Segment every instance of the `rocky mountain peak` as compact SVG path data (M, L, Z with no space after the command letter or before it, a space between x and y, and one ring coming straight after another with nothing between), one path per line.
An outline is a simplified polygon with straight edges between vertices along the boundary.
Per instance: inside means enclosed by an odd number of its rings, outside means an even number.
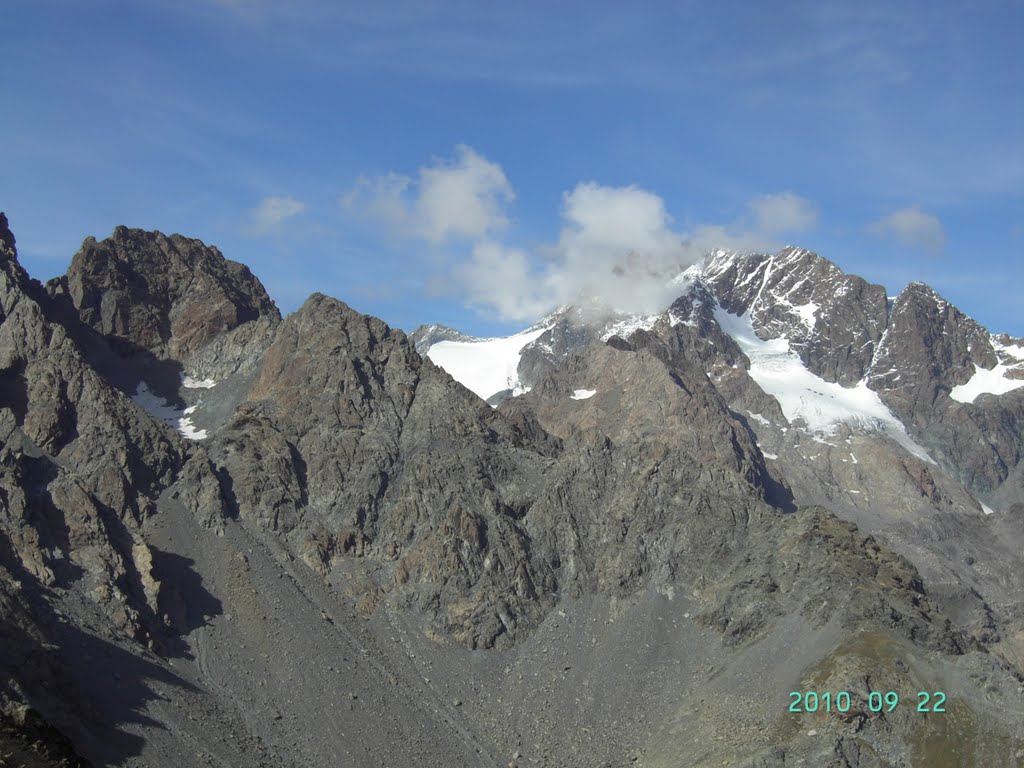
M442 341L473 341L474 337L462 333L455 329L443 324L432 324L418 326L410 335L418 354L425 355L431 346Z
M9 227L8 220L4 212L0 212L0 261L13 260L17 260L16 242L14 236Z
M862 378L871 362L874 350L886 327L887 314L885 289L842 271L837 265L811 251L788 245L776 254L738 254L720 251L709 259L703 271L703 279L710 286L722 308L733 315L750 314L754 328L762 339L786 338L809 370L827 381L852 386Z
M936 386L948 390L969 380L977 366L990 369L999 362L987 331L975 321L939 295L934 289L920 282L912 282L901 291L892 304L890 320L884 341L880 346L871 367L871 386L876 389L905 390L909 386L927 386L929 391Z
M183 360L219 335L249 321L265 318L276 322L281 316L260 281L242 264L225 259L219 250L196 239L119 226L107 240L86 239L74 258L66 276L49 282L50 294L69 298L84 323L105 336L113 337L162 358Z

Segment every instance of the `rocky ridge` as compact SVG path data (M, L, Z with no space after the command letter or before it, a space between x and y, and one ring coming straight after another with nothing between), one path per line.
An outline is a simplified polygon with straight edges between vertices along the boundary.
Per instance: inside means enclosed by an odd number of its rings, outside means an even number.
M716 323L711 288L695 283L664 317L620 335L575 331L569 319L538 340L532 392L492 408L418 353L410 337L321 294L281 321L256 280L195 240L119 228L111 241L83 246L68 275L44 289L24 276L6 239L2 328L4 464L0 624L21 654L0 657L15 686L0 691L9 712L28 704L94 763L286 765L670 764L669 755L689 754L692 764L780 765L789 760L868 766L915 759L913 720L828 720L829 739L807 738L771 696L816 674L867 699L866 664L898 681L899 664L913 663L912 683L939 682L959 694L967 713L953 724L936 724L933 743L968 746L977 764L1010 765L1022 737L1012 726L1021 668L939 599L909 561L806 498L808 482L793 482L759 444L770 436L737 402L782 425L785 416L747 372L744 353ZM171 397L191 398L207 438L189 441L133 403L117 359ZM682 713L679 703L718 686L724 703L756 683L757 654L786 655L785 648L801 650L759 699L743 698L742 713L714 707ZM863 362L807 344L808 356L838 376ZM922 485L921 462L905 458L908 481ZM52 695L57 679L80 696L58 703ZM105 664L75 664L71 643ZM181 382L182 373L214 380L198 390ZM883 441L880 458L900 449ZM122 676L102 684L103 669Z

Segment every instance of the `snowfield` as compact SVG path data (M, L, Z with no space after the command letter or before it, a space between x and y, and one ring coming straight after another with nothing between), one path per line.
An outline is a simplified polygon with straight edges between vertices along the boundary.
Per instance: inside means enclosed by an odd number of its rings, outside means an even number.
M510 337L483 339L476 339L469 341L441 341L430 347L427 356L463 385L485 400L502 391L511 390L514 396L528 391L522 387L517 371L523 348L544 333L548 328L542 327L527 330Z
M733 338L751 362L750 375L765 392L775 397L789 422L802 419L811 433L832 434L837 424L848 423L885 433L918 458L934 463L926 451L907 434L905 428L863 380L853 389L825 381L808 370L798 356L790 350L788 338L783 337L764 341L754 331L749 314L737 317L716 306L715 318L723 330Z
M583 400L588 399L596 394L597 390L580 389L576 389L570 397L574 400Z
M975 373L967 383L954 387L950 392L950 398L962 403L972 403L982 394L1002 395L1024 386L1024 379L1010 379L1004 375L1013 367L1003 364L997 364L993 369L987 370L975 365Z
M998 356L1004 361L1009 358L1012 362L1001 362L991 369L983 369L975 364L975 373L969 381L952 389L950 393L951 398L962 403L972 403L982 394L1002 395L1024 386L1024 379L1013 379L1005 377L1007 372L1020 371L1024 362L1024 347L1019 345L1003 344L993 336L990 341Z

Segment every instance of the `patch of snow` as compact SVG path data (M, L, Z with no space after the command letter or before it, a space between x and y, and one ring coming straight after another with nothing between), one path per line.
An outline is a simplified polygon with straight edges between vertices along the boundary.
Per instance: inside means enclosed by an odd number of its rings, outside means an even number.
M529 329L513 336L465 341L441 341L430 347L426 356L446 371L455 379L485 400L497 393L511 389L516 396L527 391L520 382L517 369L525 346L534 341L546 331L548 327Z
M979 502L982 510L985 515L991 515L995 513L993 509L989 507L985 504Z
M571 399L576 400L583 400L588 399L596 394L597 390L580 389L576 389L572 395L571 394Z
M183 409L176 408L150 390L145 382L140 381L135 392L131 397L132 401L154 417L173 427L186 438L194 440L202 440L207 438L207 431L196 429L192 423L190 416L195 410L196 406Z
M748 415L754 420L764 425L769 426L771 425L771 422L765 417L759 413L754 413L747 411Z
M624 339L628 339L630 335L639 330L651 330L657 322L664 315L660 314L654 314L652 315L632 315L619 320L607 327L601 338L602 341L606 341L614 336L618 336Z
M1002 344L992 337L991 343L997 353L1002 352L1020 362L1024 362L1024 346L1020 345Z
M752 326L750 315L735 316L716 306L715 317L722 329L733 338L750 360L750 375L765 392L775 397L788 421L803 420L811 433L832 434L839 423L849 423L882 432L896 441L912 454L923 460L934 463L925 450L908 435L904 426L881 401L877 393L868 388L864 380L852 388L846 388L837 383L827 382L808 370L797 355L791 351L786 337L766 341L758 337Z
M773 460L777 460L778 459L778 455L763 451L762 450L762 455L767 459Z
M683 289L687 288L695 282L701 276L702 268L699 263L691 266L669 281L669 285Z
M181 379L183 387L190 388L211 388L215 386L217 382L213 379L209 378L200 380L195 379L190 376L183 374Z
M851 459L854 464L859 464L858 460L855 455L852 452L849 454Z
M951 398L962 403L973 403L978 396L985 394L1002 395L1024 386L1024 379L1010 379L1005 377L1005 373L1013 367L1000 363L990 370L983 369L975 363L975 373L967 383L954 387L949 394Z
M813 329L816 321L817 313L819 309L819 305L813 302L808 302L807 304L792 307L793 311L799 316L808 329Z
M195 440L203 440L207 438L207 431L203 430L197 429L192 425L191 420L186 418L179 421L177 428L180 433L181 434L188 439Z

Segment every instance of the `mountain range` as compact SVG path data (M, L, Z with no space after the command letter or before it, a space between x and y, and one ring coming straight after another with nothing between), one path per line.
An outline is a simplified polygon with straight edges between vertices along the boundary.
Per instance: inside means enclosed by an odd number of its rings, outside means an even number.
M715 253L669 280L676 299L661 311L639 316L584 302L559 309L514 337L481 340L435 324L406 334L320 293L283 318L256 275L198 240L119 226L107 240L86 239L64 276L40 284L22 269L6 217L0 218L0 765L228 766L1015 766L1024 754L1024 340L991 333L922 283L911 283L896 297L809 251L790 246L775 254ZM790 712L792 691L850 694L844 711ZM942 691L946 712L918 711L919 693ZM876 711L877 695L898 692L900 705Z

